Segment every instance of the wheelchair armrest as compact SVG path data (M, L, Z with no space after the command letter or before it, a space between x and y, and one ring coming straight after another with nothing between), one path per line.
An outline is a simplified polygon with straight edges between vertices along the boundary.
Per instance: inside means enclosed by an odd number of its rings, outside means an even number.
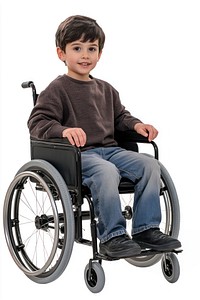
M158 149L157 144L153 141L149 142L148 138L141 135L136 132L137 131L131 130L128 130L124 131L116 131L115 134L115 138L119 145L120 146L128 150L130 150L138 152L138 143L145 143L152 144L152 145L154 149L154 155L157 160L158 158Z
M137 142L135 143L139 142L144 143L149 143L148 138L141 135L136 132L137 131L131 130L127 130L125 131L117 131L115 132L115 136L118 141Z
M74 147L74 146L71 145L67 138L59 138L43 139L39 139L31 137L31 141L46 142L55 143L59 143L67 145Z

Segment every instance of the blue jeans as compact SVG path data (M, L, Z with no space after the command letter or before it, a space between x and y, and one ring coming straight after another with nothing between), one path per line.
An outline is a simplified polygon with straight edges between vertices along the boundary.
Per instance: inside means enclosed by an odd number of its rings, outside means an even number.
M105 242L113 237L126 234L126 220L122 214L121 205L118 188L120 180L123 177L127 178L136 183L135 188L132 227L132 234L141 232L150 228L159 227L161 220L160 197L160 168L157 160L140 153L126 150L119 147L103 147L84 151L81 153L82 163L82 171L83 185L86 185L90 189L94 205L95 215L98 219L97 228L98 237L102 243Z

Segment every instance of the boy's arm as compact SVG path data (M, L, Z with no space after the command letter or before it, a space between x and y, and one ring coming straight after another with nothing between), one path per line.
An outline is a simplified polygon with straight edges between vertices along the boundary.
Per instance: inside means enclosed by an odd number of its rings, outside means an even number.
M66 115L66 111L63 111L63 107L60 95L51 90L47 89L41 93L38 97L36 105L33 108L27 123L29 130L31 136L41 139L57 138L61 138L63 130L66 129L66 126L62 126L63 122L63 115Z
M84 131L80 128L69 128L63 125L63 115L67 116L68 112L62 108L63 107L60 95L54 95L52 98L52 93L49 94L47 90L39 95L38 100L36 105L33 109L29 118L28 122L28 126L31 136L41 139L62 138L67 138L70 143L79 147L83 147L86 142L86 135Z
M34 109L31 114L28 121L28 125L29 131L31 136L34 137L41 139L60 138L62 137L62 131L67 127L63 127L59 121L53 116L48 112L41 111L34 108Z
M122 105L119 97L116 97L115 108L115 129L123 131L129 129L129 130L133 129L134 130L139 134L144 135L142 136L148 137L148 140L151 141L157 137L158 133L157 129L153 126L149 124L145 124L139 119L131 115L131 113L125 109L126 108Z

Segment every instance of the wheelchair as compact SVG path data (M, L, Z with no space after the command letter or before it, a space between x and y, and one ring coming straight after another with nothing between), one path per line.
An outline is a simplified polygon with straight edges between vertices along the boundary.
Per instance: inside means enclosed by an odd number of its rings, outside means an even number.
M4 232L8 248L15 263L28 278L36 283L43 284L49 283L59 278L67 267L73 250L74 242L91 247L92 251L91 258L84 269L84 277L87 288L93 293L99 293L105 286L105 275L102 265L103 260L111 261L116 259L102 255L98 251L96 221L90 190L82 185L81 170L81 154L80 149L72 145L65 139L39 140L30 138L31 160L23 165L17 172L7 190L4 201L3 214ZM160 199L162 214L160 229L167 234L177 238L179 234L180 224L180 210L177 192L173 182L166 168L159 162L161 168L160 189ZM180 269L177 254L183 250L174 250L170 252L161 252L148 249L144 249L139 256L123 258L130 264L139 267L149 267L161 261L161 267L163 275L168 282L173 283L179 279ZM129 150L138 151L141 144L146 144L152 146L153 154L144 154L154 157L159 161L158 145L153 141L149 142L148 139L131 131L121 133L116 131L116 138L120 146ZM134 198L134 184L123 177L118 187L121 200L122 212L127 224L127 231L131 229L132 210ZM33 81L22 82L22 88L32 88L33 104L35 105L38 95ZM89 234L85 237L84 223L87 219L89 223Z

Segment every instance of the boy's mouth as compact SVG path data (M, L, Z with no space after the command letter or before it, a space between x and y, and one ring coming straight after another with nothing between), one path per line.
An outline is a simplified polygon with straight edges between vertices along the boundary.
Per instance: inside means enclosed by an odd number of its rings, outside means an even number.
M79 65L84 66L89 66L90 64L91 63L83 62L81 63L79 63Z

